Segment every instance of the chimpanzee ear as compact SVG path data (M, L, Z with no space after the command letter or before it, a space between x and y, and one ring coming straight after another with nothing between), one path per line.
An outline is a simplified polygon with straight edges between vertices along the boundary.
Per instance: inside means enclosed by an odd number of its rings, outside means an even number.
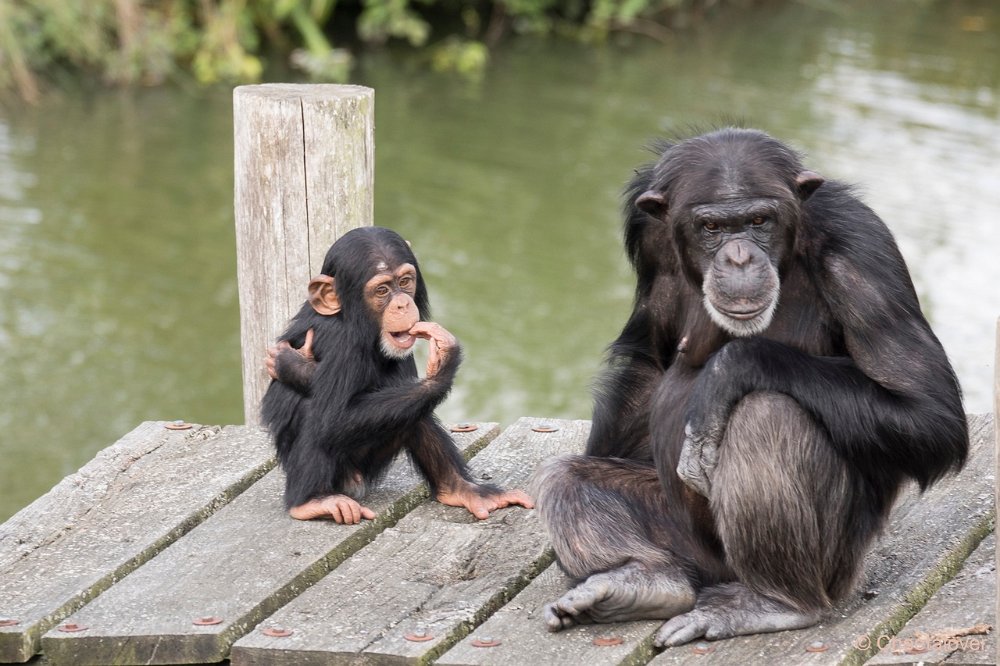
M656 218L662 218L666 211L666 199L663 193L651 189L643 193L636 199L635 204L639 209Z
M309 297L308 299L310 304L317 313L323 315L335 315L340 312L341 308L340 300L336 290L334 278L326 275L321 274L311 280L308 287Z
M825 180L822 176L814 172L806 170L799 173L796 179L797 190L801 201L807 200L819 186L823 184Z

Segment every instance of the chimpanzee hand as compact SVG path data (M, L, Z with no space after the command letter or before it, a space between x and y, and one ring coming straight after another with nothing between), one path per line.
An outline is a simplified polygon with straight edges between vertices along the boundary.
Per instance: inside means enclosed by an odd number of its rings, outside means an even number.
M465 507L479 520L488 518L490 513L498 509L513 505L518 505L530 509L534 507L534 500L520 489L504 490L497 488L489 488L465 481L465 485L456 490L439 490L436 497L439 502L448 506Z
M290 385L302 392L308 391L316 364L312 351L313 335L313 329L308 329L302 347L298 349L293 348L288 341L283 340L268 348L265 364L269 376L273 379Z
M718 450L721 439L721 432L715 436L710 429L697 431L690 420L685 428L685 438L682 446L676 471L682 481L693 490L704 496L709 497L713 474L718 461Z
M374 519L376 514L370 508L360 505L356 500L346 495L337 494L312 500L289 510L289 515L295 519L302 520L330 517L339 524L357 524L363 519Z
M700 376L688 403L686 417L685 434L676 471L681 480L693 490L706 497L710 494L712 478L718 461L719 449L731 411L731 407L742 393L728 372L724 371L736 347L732 342L709 361Z
M429 340L429 350L425 377L429 379L433 378L452 356L458 345L457 338L437 323L420 321L415 324L410 330L410 335Z

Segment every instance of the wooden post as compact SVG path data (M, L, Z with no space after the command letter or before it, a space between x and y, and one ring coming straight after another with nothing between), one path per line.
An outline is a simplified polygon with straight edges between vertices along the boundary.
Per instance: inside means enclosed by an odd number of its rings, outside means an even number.
M259 405L268 381L263 365L265 351L305 300L307 281L320 272L325 253L334 240L351 228L373 224L373 154L374 90L360 86L267 84L239 87L234 90L235 201L238 281L240 304L244 410L246 424L259 424Z

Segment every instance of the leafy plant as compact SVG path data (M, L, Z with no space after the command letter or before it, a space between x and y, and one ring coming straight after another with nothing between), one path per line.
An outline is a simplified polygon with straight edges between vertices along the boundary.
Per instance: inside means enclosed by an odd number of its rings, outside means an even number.
M40 77L61 68L112 84L158 84L185 71L202 83L254 81L262 75L265 54L284 53L296 65L318 78L330 80L346 79L352 59L347 50L334 48L329 34L351 32L364 45L377 45L398 39L417 49L428 49L432 67L475 77L489 62L489 48L511 33L570 34L601 39L614 30L629 30L661 39L668 38L670 18L721 4L724 0L411 0L219 0L0 0L0 92L13 90L31 103L41 97Z

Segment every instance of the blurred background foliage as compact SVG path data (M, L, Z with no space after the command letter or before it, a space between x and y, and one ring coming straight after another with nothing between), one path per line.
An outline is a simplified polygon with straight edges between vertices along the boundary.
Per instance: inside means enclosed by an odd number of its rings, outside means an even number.
M553 34L581 40L602 41L614 32L636 33L660 41L668 40L673 30L695 21L719 5L751 2L748 0L170 0L3 0L0 4L0 91L13 91L30 102L38 101L47 84L57 83L61 76L81 74L110 85L157 85L168 80L191 77L202 83L258 81L268 62L284 61L316 78L329 81L344 81L350 72L352 53L397 41L423 52L430 67L476 77L488 63L491 48L510 34Z

